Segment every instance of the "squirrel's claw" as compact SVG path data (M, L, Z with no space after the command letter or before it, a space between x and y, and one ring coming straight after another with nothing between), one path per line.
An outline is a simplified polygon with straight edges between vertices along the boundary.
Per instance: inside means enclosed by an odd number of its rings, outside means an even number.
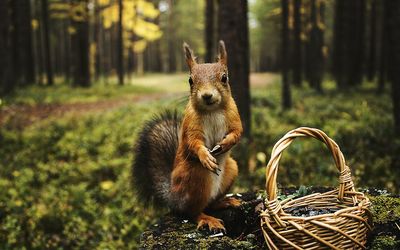
M219 170L218 165L218 164L217 160L213 157L209 151L205 151L207 152L200 160L203 166L217 175L219 175L218 170Z
M221 145L217 144L212 150L209 150L210 153L215 156L221 153L222 152L222 148Z

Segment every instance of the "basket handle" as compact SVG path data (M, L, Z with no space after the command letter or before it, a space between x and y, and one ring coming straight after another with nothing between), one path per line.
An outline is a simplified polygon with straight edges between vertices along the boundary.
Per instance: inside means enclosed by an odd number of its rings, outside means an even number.
M350 191L353 195L353 200L355 197L354 190L354 185L351 178L351 173L349 167L345 164L345 160L343 155L338 145L322 131L318 129L314 128L304 127L300 127L291 131L290 131L278 141L275 145L272 150L271 157L267 165L266 170L266 189L268 196L268 201L275 201L277 198L277 191L278 191L276 179L277 179L277 173L278 165L282 155L283 150L287 148L296 137L306 137L306 136L315 138L325 143L332 154L335 162L335 164L340 173L339 180L339 191L338 198L342 200L346 191Z

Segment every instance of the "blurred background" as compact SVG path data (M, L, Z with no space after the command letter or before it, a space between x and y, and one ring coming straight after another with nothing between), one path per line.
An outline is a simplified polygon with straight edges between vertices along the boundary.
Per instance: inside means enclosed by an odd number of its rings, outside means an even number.
M132 147L144 121L165 108L183 110L188 100L188 72L182 52L183 40L190 44L200 62L215 62L218 40L224 40L227 48L231 87L240 111L245 130L241 143L233 150L240 167L240 176L232 192L264 189L265 167L274 144L288 131L300 126L310 126L322 129L339 144L351 169L356 187L375 187L398 193L400 184L400 86L398 69L400 64L400 7L398 1L382 0L167 0L0 0L0 245L2 249L38 249L83 248L116 249L137 247L140 233L146 226L156 221L161 211L142 207L136 197L131 182ZM337 186L338 174L330 154L320 142L310 139L299 139L288 148L281 159L278 180L282 186L314 185L319 186Z

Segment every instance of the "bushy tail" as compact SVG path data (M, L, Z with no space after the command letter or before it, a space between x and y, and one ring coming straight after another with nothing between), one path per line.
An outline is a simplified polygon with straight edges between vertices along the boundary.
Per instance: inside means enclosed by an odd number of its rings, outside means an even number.
M157 206L166 205L169 196L170 184L170 178L177 149L178 145L178 138L180 123L180 118L175 111L165 111L151 120L145 123L144 127L140 133L134 149L135 157L132 168L132 174L134 187L139 199L146 204L152 203Z

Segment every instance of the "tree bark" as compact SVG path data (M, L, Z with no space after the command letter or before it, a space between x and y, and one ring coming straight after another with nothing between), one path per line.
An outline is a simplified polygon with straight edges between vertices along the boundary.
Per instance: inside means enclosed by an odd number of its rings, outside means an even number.
M380 50L379 71L378 82L378 86L377 93L379 94L383 93L387 76L388 60L389 52L388 52L390 44L388 42L389 30L389 21L388 16L390 11L388 3L386 0L381 1L382 12L381 10L382 17L381 30L381 35Z
M24 84L31 84L35 82L35 69L34 65L35 65L33 54L32 32L31 15L31 0L25 0L20 3L21 19L21 37L23 48L21 48L24 54L23 56L24 58L23 62L24 66Z
M318 0L311 0L311 26L309 46L308 50L309 52L309 59L310 69L309 76L310 86L316 90L321 93L322 91L323 67L324 63L323 50L324 41L323 40L323 31L319 24L318 20L318 16L321 14L320 10L320 6L321 2Z
M400 1L384 0L388 11L388 15L387 17L389 21L388 30L389 53L389 75L391 83L393 105L394 125L394 130L397 137L400 138L400 78L398 70L400 63L400 14Z
M219 40L225 41L228 57L228 63L229 77L233 96L237 104L242 121L244 130L243 137L250 138L250 100L249 77L249 43L247 11L247 0L237 0L233 1L227 0L219 0L218 17L218 28Z
M168 50L168 72L171 73L176 72L177 68L176 55L176 51L175 47L176 41L174 23L175 18L174 7L174 0L168 0L169 9L168 12L168 24L167 28L168 32L167 36Z
M205 62L213 62L215 58L214 57L214 48L215 36L214 23L215 9L215 5L214 0L206 0L205 17L205 43L206 49Z
M45 65L47 80L47 85L53 85L53 70L51 62L50 41L49 27L48 8L48 0L42 0L42 22L43 26L44 46L43 50Z
M118 47L117 56L117 62L118 80L120 85L124 85L124 72L123 53L123 0L118 0L119 12L118 32L118 42L117 49Z
M350 1L346 0L336 0L335 17L334 42L334 69L333 74L336 79L337 85L340 88L351 87L356 86L361 84L363 78L365 41L364 37L365 29L365 0L354 0Z
M376 38L376 34L377 6L377 0L372 0L371 4L370 15L370 22L369 49L369 56L368 60L367 79L372 82L375 77L376 69L376 44L377 40Z
M301 22L301 14L300 12L302 4L302 0L298 0L294 1L294 50L293 54L294 54L293 76L293 84L297 86L301 86L302 84L302 70L303 64L302 51L301 30L302 23Z
M90 85L89 57L89 28L88 17L87 0L78 3L84 5L83 8L85 10L82 19L74 17L73 16L72 23L75 28L76 32L72 36L72 47L74 60L73 61L73 85L76 86L89 87Z
M14 80L15 82L13 68L14 63L12 62L13 58L11 52L13 51L12 46L13 45L12 40L12 34L10 29L11 25L10 5L8 0L0 1L0 62L0 94L6 94L10 93L13 89L15 85Z
M281 42L281 53L282 59L281 58L282 81L282 106L284 110L290 109L292 105L291 92L290 88L289 75L289 66L288 68L289 60L289 55L288 51L289 47L289 40L288 42L289 37L288 16L289 8L288 4L289 4L288 0L281 0L282 18Z

